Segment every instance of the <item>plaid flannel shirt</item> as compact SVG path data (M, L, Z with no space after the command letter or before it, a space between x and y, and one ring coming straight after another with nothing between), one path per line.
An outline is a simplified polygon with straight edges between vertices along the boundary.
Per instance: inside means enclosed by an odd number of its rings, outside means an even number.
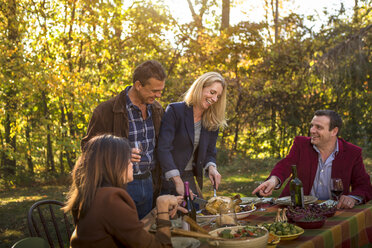
M129 126L129 134L128 138L129 142L133 142L140 141L142 145L142 150L146 153L141 156L141 160L139 164L140 169L142 173L146 171L154 168L155 164L154 158L155 138L155 132L152 117L151 105L147 104L146 108L147 114L147 118L145 121L142 117L142 114L140 109L132 103L127 93L127 102L126 107L128 112ZM127 91L128 93L129 88L128 86Z

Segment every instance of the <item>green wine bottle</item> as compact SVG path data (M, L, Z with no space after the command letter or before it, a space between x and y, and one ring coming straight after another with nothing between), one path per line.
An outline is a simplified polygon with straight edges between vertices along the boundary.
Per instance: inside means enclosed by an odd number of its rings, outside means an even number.
M303 186L302 182L297 176L297 169L296 165L292 165L292 179L290 183L290 189L291 203L294 207L298 206L303 208L304 206L304 201Z

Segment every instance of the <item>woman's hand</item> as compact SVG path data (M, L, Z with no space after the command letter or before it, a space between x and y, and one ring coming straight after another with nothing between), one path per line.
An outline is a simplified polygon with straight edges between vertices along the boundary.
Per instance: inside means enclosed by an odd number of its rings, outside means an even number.
M178 210L184 213L185 213L189 212L184 208L179 205L183 202L183 196L163 195L158 197L156 203L158 211L158 213L163 213L167 212L168 214L171 218L174 217L177 211Z
M184 184L180 176L174 176L176 177L172 177L172 180L175 186L176 190L176 191L180 196L184 196Z
M215 188L218 189L218 187L221 182L221 176L219 172L217 171L216 167L212 166L209 166L208 169L209 177L212 184L213 185L215 185Z

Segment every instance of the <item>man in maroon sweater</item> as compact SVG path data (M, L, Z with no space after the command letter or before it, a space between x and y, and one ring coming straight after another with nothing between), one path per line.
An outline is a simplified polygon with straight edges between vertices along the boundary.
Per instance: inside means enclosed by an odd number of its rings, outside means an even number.
M372 189L370 177L366 171L363 163L362 154L362 149L338 137L342 125L342 121L339 115L335 112L331 110L317 110L311 122L310 133L310 137L295 137L292 147L288 155L276 164L267 180L255 189L252 193L258 192L263 196L267 196L271 195L274 189L279 189L284 181L291 175L291 165L297 165L297 174L303 184L304 195L312 195L322 200L326 200L331 198L330 187L331 178L341 178L343 183L343 193L337 206L339 208L352 208L357 204L365 203L372 199ZM289 182L282 192L281 196L289 195Z

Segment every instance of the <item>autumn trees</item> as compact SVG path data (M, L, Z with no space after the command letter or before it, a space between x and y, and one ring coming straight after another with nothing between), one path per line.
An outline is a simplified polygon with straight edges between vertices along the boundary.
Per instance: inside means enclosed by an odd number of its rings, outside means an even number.
M220 71L228 82L228 128L220 132L219 147L244 153L252 158L285 155L295 135L307 135L309 122L314 111L321 108L331 108L340 112L346 124L341 136L363 147L372 148L372 109L371 83L372 12L369 1L357 1L350 17L341 6L339 11L329 15L329 21L315 31L306 19L315 20L292 12L284 17L281 13L287 2L266 0L257 3L267 7L271 17L265 18L259 23L251 22L249 16L234 25L229 20L231 1L184 0L189 8L183 11L193 19L190 23L180 23L162 1L102 1L0 0L0 143L1 185L19 183L25 176L48 180L53 177L69 173L80 151L79 143L84 133L93 108L100 102L116 94L131 83L131 73L136 65L147 59L158 59L165 67L169 74L161 103L165 106L170 102L179 100L194 79L206 71Z

